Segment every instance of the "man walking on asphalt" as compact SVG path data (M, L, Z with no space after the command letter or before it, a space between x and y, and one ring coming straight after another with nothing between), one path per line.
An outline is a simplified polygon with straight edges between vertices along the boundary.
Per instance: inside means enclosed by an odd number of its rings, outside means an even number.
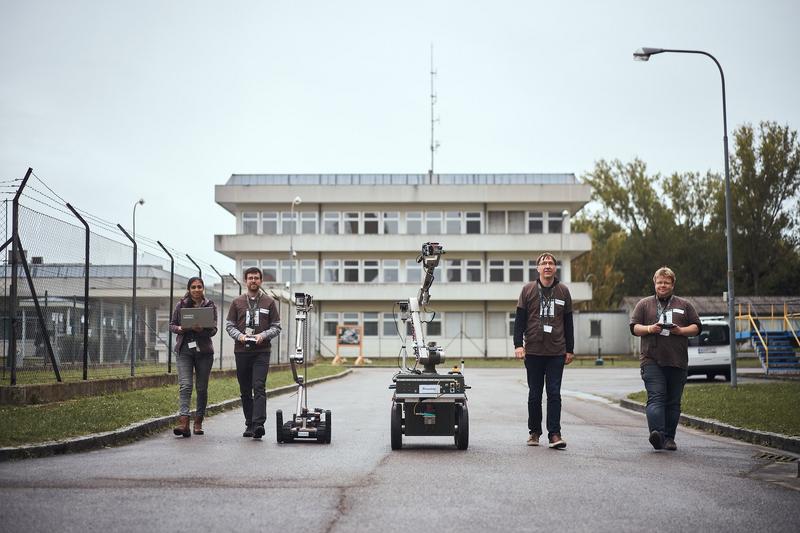
M649 431L649 441L654 449L677 450L675 435L679 420L682 394L687 377L688 361L688 338L699 334L701 325L698 314L690 302L674 295L675 273L666 266L657 270L654 275L655 295L638 301L630 319L631 334L641 337L640 371L647 393L646 413Z
M515 357L519 359L524 357L529 390L528 399L528 421L529 437L526 443L530 446L538 446L542 431L542 395L545 382L547 393L547 419L548 443L550 448L562 449L567 446L561 435L560 417L561 413L561 401L560 390L564 366L573 360L574 336L571 295L567 287L555 277L556 261L552 254L545 252L537 260L538 280L524 285L517 303L514 331Z
M247 293L238 297L231 303L226 322L226 331L235 341L234 349L237 374L246 426L243 436L259 439L265 434L264 424L266 420L266 380L269 369L270 349L270 340L278 335L281 329L278 307L272 298L261 292L262 272L256 267L250 267L244 273Z

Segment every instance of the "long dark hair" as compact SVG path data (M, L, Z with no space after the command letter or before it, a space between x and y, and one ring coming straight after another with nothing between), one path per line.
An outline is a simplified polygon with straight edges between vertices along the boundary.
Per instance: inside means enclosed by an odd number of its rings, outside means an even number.
M205 288L205 284L202 278L198 276L194 276L188 279L187 286L187 291L184 296L184 300L190 300L191 298L190 288L193 283L199 280L203 286L203 297L205 298L204 290Z

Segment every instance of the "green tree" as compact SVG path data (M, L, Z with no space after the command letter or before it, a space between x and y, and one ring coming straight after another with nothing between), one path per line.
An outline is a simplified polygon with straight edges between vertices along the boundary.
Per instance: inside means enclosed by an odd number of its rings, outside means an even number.
M732 212L734 227L734 258L737 274L744 286L736 293L769 294L797 294L800 290L797 279L797 266L800 262L799 253L800 239L798 235L800 203L797 196L800 189L800 148L796 131L773 122L761 122L757 132L747 123L734 130L734 153L731 159ZM716 210L724 214L724 204Z

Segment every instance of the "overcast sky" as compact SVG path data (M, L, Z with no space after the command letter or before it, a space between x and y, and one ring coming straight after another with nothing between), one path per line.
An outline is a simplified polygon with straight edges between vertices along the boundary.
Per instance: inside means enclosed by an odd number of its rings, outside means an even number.
M224 183L232 173L425 173L430 165L430 45L434 44L439 142L434 169L437 173L572 172L582 176L598 159L643 159L652 172L723 170L720 78L714 63L702 56L660 55L645 63L632 61L632 52L641 46L700 49L713 53L726 71L729 132L742 123L772 120L800 129L800 61L792 55L800 50L800 2L794 0L648 1L349 1L72 1L0 0L0 181L22 177L29 166L60 195L78 207L129 228L134 201L143 196L147 203L137 209L137 231L228 270L233 263L213 251L213 235L235 232L234 218L214 202L214 185Z

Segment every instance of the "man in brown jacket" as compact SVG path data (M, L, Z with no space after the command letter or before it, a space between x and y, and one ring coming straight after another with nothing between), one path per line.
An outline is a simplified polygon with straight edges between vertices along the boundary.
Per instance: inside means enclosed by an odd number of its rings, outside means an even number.
M687 377L688 363L688 338L699 334L701 327L699 316L690 302L674 295L675 273L665 265L654 273L655 295L644 298L638 302L630 318L630 328L633 335L641 337L640 371L647 393L646 414L650 433L649 441L656 450L664 449L672 451L676 450L675 435L679 420L682 394Z
M528 402L528 421L529 437L526 443L530 446L538 446L542 431L542 395L545 382L547 391L547 416L548 444L550 448L562 449L567 446L561 435L560 417L561 411L561 401L560 390L564 365L573 362L574 336L571 295L567 287L559 282L556 276L556 262L553 255L545 252L537 260L538 280L524 285L517 304L514 329L515 358L524 358L529 389Z
M280 333L281 327L278 307L273 299L261 291L262 277L260 269L252 267L243 272L248 292L233 300L227 316L226 331L235 341L234 349L237 374L246 426L243 436L259 439L265 434L264 424L266 420L266 396L265 385L269 369L270 341Z

